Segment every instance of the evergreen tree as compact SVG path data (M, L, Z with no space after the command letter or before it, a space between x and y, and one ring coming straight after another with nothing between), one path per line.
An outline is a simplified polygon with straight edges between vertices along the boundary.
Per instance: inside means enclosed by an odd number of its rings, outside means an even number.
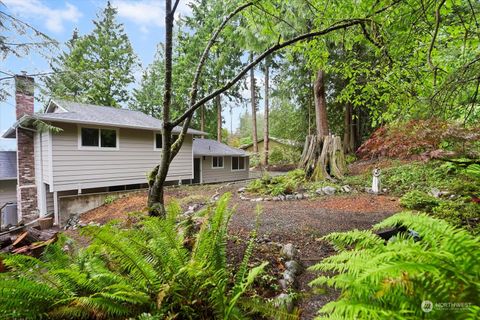
M122 24L116 22L117 10L108 2L106 7L93 23L95 27L91 34L82 37L74 36L67 45L68 51L63 53L53 61L51 66L55 74L46 79L48 95L107 106L119 107L130 100L128 86L134 82L133 69L138 62Z
M144 70L139 87L133 90L133 100L130 104L130 109L140 111L157 118L161 118L161 107L163 99L164 77L165 70L164 59L164 49L162 45L159 45L157 51L154 61Z

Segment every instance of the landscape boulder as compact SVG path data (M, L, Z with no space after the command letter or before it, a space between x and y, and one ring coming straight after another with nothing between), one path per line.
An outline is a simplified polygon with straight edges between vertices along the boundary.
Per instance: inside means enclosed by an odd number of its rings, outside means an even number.
M296 256L297 255L297 251L293 244L289 243L285 245L284 245L281 250L280 253L281 256L289 260L293 260Z

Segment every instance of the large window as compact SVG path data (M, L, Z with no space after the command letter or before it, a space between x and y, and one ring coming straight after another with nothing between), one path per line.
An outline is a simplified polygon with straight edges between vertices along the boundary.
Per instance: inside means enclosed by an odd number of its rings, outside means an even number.
M243 157L232 157L232 170L245 170L245 158Z
M223 157L218 157L214 156L213 158L212 156L212 168L221 168L225 167L223 165L223 159L224 161Z
M163 138L161 133L155 133L155 139L154 143L155 149L162 149L163 145ZM172 137L172 144L176 141L179 135L175 134L173 134Z
M106 148L115 149L118 147L117 143L118 134L117 130L113 129L92 128L88 128L84 127L86 128L81 128L80 139L81 139L80 144L81 147L92 148Z

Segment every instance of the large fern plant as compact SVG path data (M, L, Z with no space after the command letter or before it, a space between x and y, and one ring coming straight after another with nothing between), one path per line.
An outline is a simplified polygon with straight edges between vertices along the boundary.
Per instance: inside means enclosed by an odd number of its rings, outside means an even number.
M434 219L423 214L405 212L393 216L376 225L376 229L397 226L403 226L418 233L420 240L406 234L397 236L387 242L369 231L353 231L345 233L334 233L324 237L341 251L336 255L325 259L320 263L310 269L325 273L314 281L310 285L333 287L341 291L340 299L327 304L319 310L319 319L480 319L479 301L480 293L480 241L464 230L453 227L443 220ZM429 302L433 303L431 311Z
M241 319L249 313L240 307L242 297L257 275L262 272L265 264L249 269L247 265L252 250L253 240L235 277L227 266L226 249L227 226L232 213L227 207L229 196L223 196L215 207L210 207L201 213L203 221L198 232L190 219L178 224L180 208L176 205L170 205L166 219L146 218L132 228L125 228L122 224L114 222L102 227L87 227L82 232L92 238L92 243L86 248L67 254L64 248L69 247L68 240L64 238L49 247L40 259L18 255L2 255L3 262L10 271L0 274L0 319L125 319L131 317L158 319ZM194 245L184 245L190 242Z

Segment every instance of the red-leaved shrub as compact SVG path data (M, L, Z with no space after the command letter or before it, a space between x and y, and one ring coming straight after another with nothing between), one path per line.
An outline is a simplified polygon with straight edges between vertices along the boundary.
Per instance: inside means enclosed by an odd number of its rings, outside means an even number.
M480 140L480 126L466 128L459 123L449 122L433 118L426 120L413 120L388 126L382 126L373 133L370 138L361 145L357 151L357 155L360 159L391 158L406 159L414 157L431 158L440 157L444 155L449 156L479 156L474 149L478 149Z

